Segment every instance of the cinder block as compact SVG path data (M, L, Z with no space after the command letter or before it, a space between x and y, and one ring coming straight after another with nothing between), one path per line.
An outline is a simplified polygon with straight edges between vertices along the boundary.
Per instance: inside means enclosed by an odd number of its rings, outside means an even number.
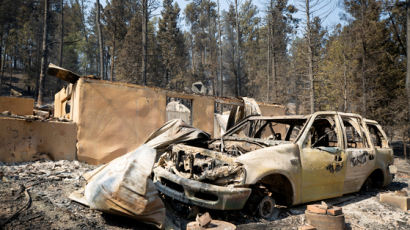
M307 224L314 226L317 230L344 230L345 228L345 218L343 214L341 215L335 216L319 214L313 213L306 210L305 215Z
M308 211L312 213L321 214L325 215L326 213L326 208L325 208L320 205L316 205L317 204L313 205L307 205L307 211Z
M300 226L299 225L298 230L316 230L316 228L315 227L311 225L306 224L304 225Z
M201 227L199 222L196 222L198 221L188 223L186 227L186 230L203 230L207 229L218 230L236 230L236 226L231 223L219 220L212 220L209 225L208 227Z
M195 221L196 222L191 222L187 224L186 229L187 230L202 230L202 228L199 224L199 223Z
M212 221L212 218L211 218L209 213L207 212L201 216L197 216L196 220L199 224L202 227L206 226L208 224Z
M335 216L343 214L342 209L342 208L334 206L335 207L333 207L329 209L327 209L327 214L330 215Z
M380 202L389 204L393 206L398 207L403 210L405 211L409 210L410 204L410 197L408 196L403 196L398 194L392 193L382 193L384 194L380 194Z

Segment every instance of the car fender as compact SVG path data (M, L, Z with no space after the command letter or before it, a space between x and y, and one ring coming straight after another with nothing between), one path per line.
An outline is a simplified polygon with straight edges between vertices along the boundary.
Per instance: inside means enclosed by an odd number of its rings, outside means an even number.
M301 177L301 166L300 155L298 145L294 144L284 144L260 149L242 155L235 160L242 164L246 171L246 177L245 184L251 185L256 183L266 176L274 174L280 174L286 177L292 185L293 193L293 200L296 204L299 200L299 192Z

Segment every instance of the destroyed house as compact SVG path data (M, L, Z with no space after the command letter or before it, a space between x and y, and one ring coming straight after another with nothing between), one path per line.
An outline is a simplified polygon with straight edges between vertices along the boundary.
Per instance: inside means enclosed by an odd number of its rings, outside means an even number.
M243 105L243 101L235 98L226 98L192 94L187 94L156 88L118 82L112 82L86 77L81 77L69 71L50 64L48 73L71 83L55 95L54 106L54 119L46 121L13 116L0 116L1 127L6 127L0 130L0 161L8 162L29 161L45 157L55 160L65 159L72 160L76 159L91 164L100 164L105 163L135 149L143 143L149 135L170 119L180 118L189 124L217 137L221 135L221 123L215 118L223 114L216 114L217 108L228 108L235 106ZM263 115L269 116L285 114L285 107L281 105L258 103ZM19 98L12 103L11 107L18 107L23 103L23 99ZM11 110L1 106L7 103L0 101L0 107L2 111ZM33 110L33 102L28 104L29 110ZM9 102L12 98L6 98Z

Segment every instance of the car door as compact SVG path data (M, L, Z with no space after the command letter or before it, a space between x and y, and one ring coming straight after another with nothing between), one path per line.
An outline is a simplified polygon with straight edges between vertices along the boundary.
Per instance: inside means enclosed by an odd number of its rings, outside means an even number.
M315 116L310 121L304 132L298 141L301 151L302 178L301 191L302 202L306 202L334 197L342 195L345 172L345 163L346 159L343 147L343 135L339 119L336 113L331 114L320 114Z
M390 147L387 138L386 134L383 131L380 125L378 124L371 123L367 123L367 128L368 128L371 140L376 152L376 156L379 155L393 155L393 151Z
M375 167L382 168L386 168L390 165L393 164L393 151L389 144L387 137L381 126L375 122L369 122L366 122L369 133L370 139L370 143L373 145L375 153ZM392 178L390 174L385 174L383 180L383 185L388 182L392 180ZM377 186L381 186L382 184L378 184L380 185L375 185ZM387 172L389 172L388 169Z
M342 122L345 135L346 144L347 164L346 175L343 192L344 194L358 191L369 174L371 173L375 166L375 153L373 148L369 143L368 137L366 134L365 124L360 117L357 116L341 115Z

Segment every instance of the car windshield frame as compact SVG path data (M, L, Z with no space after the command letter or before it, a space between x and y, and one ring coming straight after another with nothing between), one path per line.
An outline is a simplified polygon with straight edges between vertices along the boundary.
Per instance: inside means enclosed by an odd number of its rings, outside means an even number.
M293 124L297 125L301 125L302 127L297 135L297 137L293 140L290 142L296 142L296 141L300 135L307 123L309 119L309 116L301 115L294 115L272 116L264 116L252 115L245 118L233 127L227 131L224 135L221 136L222 139L233 137L233 133L242 128L243 126L252 121L265 121L278 122L278 123L291 125ZM249 138L254 138L252 137L246 137Z

